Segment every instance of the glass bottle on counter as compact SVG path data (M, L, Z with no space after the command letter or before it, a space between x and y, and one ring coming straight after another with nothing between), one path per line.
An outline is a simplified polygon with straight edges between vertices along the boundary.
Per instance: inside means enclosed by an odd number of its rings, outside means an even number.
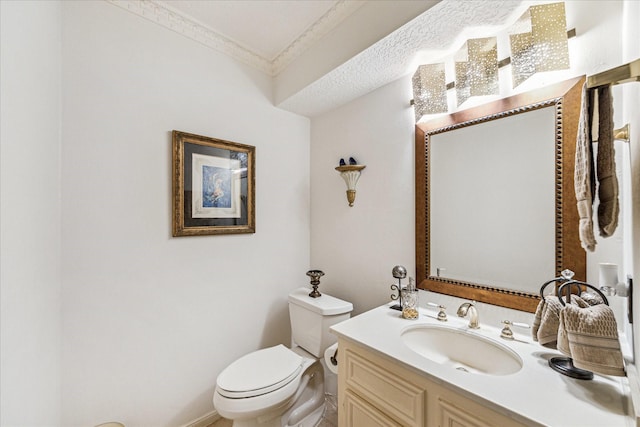
M410 277L408 286L401 290L402 317L406 319L418 319L418 292L415 285L415 280Z

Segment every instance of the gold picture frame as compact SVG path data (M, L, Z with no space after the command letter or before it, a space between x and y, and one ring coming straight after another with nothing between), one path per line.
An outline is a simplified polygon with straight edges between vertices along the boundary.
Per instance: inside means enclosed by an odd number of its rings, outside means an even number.
M234 142L172 130L172 153L173 237L201 235L255 233L255 147Z

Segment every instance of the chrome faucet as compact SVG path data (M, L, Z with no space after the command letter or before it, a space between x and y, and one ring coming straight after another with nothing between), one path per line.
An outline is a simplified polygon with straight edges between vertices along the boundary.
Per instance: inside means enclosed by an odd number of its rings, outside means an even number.
M477 329L481 326L479 326L478 312L475 306L475 301L469 302L463 303L458 309L456 314L460 317L465 317L469 312L469 328L473 329Z

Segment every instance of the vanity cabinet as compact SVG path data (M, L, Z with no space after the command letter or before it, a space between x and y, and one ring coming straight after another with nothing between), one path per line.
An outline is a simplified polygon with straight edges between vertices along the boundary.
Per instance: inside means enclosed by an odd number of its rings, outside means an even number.
M396 362L348 340L340 338L339 343L339 369L338 386L339 408L339 427L457 427L524 426L511 418L490 409L441 385L436 383L417 373L401 366Z
M346 425L353 426L382 427L401 427L401 425L374 407L374 406L351 391L347 391L345 397L342 409L345 413L345 416L348 421Z

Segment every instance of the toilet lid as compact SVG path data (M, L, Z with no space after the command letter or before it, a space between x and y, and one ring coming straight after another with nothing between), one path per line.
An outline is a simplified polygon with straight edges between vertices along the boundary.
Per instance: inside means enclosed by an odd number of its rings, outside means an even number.
M246 355L237 360L227 367L217 378L218 391L225 396L234 398L251 397L271 392L280 388L292 381L299 373L302 368L303 358L282 345L272 347L256 351Z

